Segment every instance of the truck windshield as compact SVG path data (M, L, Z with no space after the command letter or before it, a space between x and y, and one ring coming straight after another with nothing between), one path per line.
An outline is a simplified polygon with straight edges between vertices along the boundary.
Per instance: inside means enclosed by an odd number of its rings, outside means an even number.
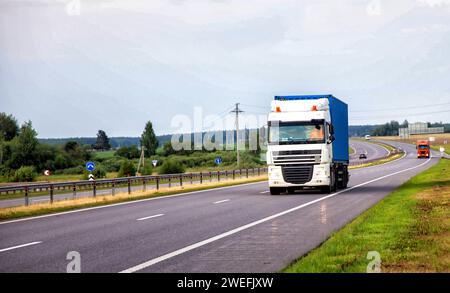
M325 130L324 121L315 123L307 122L291 122L287 123L281 122L269 122L269 144L297 144L320 143L325 143Z
M426 145L419 145L419 149L428 149L428 146Z

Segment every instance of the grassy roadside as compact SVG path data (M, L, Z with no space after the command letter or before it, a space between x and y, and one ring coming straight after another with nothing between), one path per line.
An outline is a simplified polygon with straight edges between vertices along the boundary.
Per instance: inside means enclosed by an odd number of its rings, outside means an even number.
M221 187L225 187L243 184L263 181L267 181L267 175L217 182L207 182L200 184L186 185L182 187L161 188L159 191L153 190L145 192L135 192L129 195L128 193L121 193L114 196L110 195L104 196L98 196L95 198L89 197L70 200L58 201L51 204L48 203L36 204L26 207L26 206L7 208L0 208L0 221L26 217L36 216L85 208L100 206L157 197L196 191L207 190Z
M365 272L369 261L366 258L369 251L378 251L381 256L381 272L450 272L450 160L441 160L438 164L411 179L380 202L333 235L319 247L286 268L283 272Z

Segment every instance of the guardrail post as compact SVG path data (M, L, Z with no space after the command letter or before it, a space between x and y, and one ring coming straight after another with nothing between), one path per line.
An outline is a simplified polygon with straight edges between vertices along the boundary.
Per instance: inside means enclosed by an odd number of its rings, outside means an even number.
M131 194L131 179L128 178L128 194Z
M184 186L183 185L183 175L180 175L180 187Z
M146 190L146 180L144 177L143 182L143 192L147 191Z
M73 184L72 188L73 192L73 198L77 197L76 196L76 184Z
M203 174L204 173L200 172L200 184L204 183L203 182Z
M93 197L96 197L96 182L94 179L93 184Z
M260 171L261 171L259 167L258 167L257 171L258 169L258 176L260 176Z
M220 171L217 171L217 177L219 183L220 181Z
M112 185L112 196L115 196L115 181L113 178Z
M246 169L246 178L250 177L249 176L249 171L250 170Z
M212 181L212 172L209 172L209 177L211 183Z
M156 189L159 190L159 181L160 181L159 177L157 178L156 179Z
M193 182L193 175L191 172L190 177L190 183L192 186Z
M53 185L50 185L50 203L53 203L54 199L54 190Z
M25 206L28 206L29 204L29 198L28 191L29 191L27 186L26 188L25 186Z
M234 181L235 179L235 170L232 171L232 177Z
M168 180L169 180L168 185L169 188L171 188L171 177L169 177Z

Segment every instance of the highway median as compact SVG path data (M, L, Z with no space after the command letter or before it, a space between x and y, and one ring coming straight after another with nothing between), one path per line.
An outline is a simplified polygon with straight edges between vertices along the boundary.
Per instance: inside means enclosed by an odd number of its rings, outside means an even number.
M369 252L376 252L381 258L381 272L391 273L414 272L450 272L450 223L449 219L450 209L450 160L442 159L438 164L412 178L377 204L359 216L349 224L334 234L319 247L299 259L282 271L289 273L299 273L303 272L318 273L367 272L369 262L368 257Z

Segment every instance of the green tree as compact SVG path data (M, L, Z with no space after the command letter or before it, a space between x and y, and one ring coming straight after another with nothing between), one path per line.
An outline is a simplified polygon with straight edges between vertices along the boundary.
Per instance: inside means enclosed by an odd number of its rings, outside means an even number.
M9 165L14 169L18 169L22 166L33 166L35 163L35 152L38 145L37 132L33 128L30 120L22 125L19 135L14 138L11 142L11 156Z
M154 155L159 144L153 129L152 123L149 120L146 125L143 133L141 137L141 144L145 149L145 154L146 156L150 156Z
M7 115L7 114L2 112L1 114L0 112L0 136L1 138L2 136L5 141L9 141L13 139L18 134L19 130L18 124L16 119L11 115Z
M133 163L133 162L128 160L124 160L121 165L120 169L119 170L118 177L127 177L134 176L136 172L136 168Z
M111 149L111 147L108 136L106 135L105 131L101 130L99 130L97 134L97 138L96 142L93 146L94 149L99 150L107 150Z
M115 154L118 156L123 157L129 159L139 158L140 156L140 152L137 146L133 145L133 146L126 147L122 147L117 150Z

